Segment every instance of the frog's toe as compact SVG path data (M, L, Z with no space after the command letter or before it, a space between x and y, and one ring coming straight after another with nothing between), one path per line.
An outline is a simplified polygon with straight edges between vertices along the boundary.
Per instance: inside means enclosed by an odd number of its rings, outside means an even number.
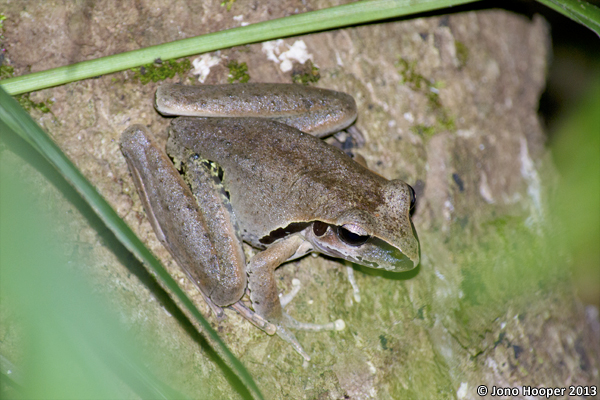
M345 325L344 321L340 319L326 324L316 324L299 322L292 317L283 311L283 318L277 324L277 335L293 346L293 347L307 362L310 361L310 356L305 351L295 336L288 328L313 331L332 330L341 330L345 329Z
M305 351L293 333L278 323L277 328L277 332L278 336L293 346L293 348L308 362L311 358Z
M273 324L269 322L261 316L244 305L241 300L229 306L233 309L238 312L241 316L245 318L254 325L268 334L271 335L275 334L278 328Z
M301 287L301 281L295 278L292 281L292 289L289 293L285 294L280 294L279 297L282 309L283 308L285 308L293 299L298 293L299 292Z
M324 324L305 323L298 321L283 311L283 317L281 322L286 326L295 329L314 331L333 330L340 331L346 328L343 320L339 319L335 321ZM293 279L292 282L293 289L288 293L279 295L281 305L282 309L286 307L299 292L301 285L300 281L297 279Z
M353 290L354 300L358 303L362 302L361 301L360 291L354 274L354 269L349 265L346 266L348 281L349 281L351 285Z
M331 330L340 331L345 329L345 323L342 319L338 319L338 320L323 324L305 323L294 320L295 324L290 326L296 329L302 330L315 331Z
M298 321L286 313L284 311L283 316L283 324L287 327L300 330L313 331L335 330L338 331L345 329L345 323L341 318L335 321L322 324L307 323Z

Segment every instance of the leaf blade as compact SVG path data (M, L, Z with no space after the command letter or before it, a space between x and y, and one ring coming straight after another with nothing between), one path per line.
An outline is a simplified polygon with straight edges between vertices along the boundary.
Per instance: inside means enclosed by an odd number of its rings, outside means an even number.
M571 0L537 0L541 3L549 7L571 19L585 26L600 36L600 9L587 1Z
M0 86L9 94L14 95L38 90L129 69L153 62L157 59L169 60L241 45L301 34L414 14L473 2L478 0L422 0L417 2L413 0L364 0L355 3L309 12L235 28L109 56L21 76L2 80Z
M165 286L179 301L195 319L202 328L206 337L226 364L232 368L251 394L258 399L264 398L251 376L241 363L229 350L202 315L160 263L106 201L52 140L20 106L13 98L0 87L0 121L9 129L3 129L2 135L11 134L5 130L11 130L29 143L58 170L63 177L67 180L84 199L123 245L151 270L155 273Z

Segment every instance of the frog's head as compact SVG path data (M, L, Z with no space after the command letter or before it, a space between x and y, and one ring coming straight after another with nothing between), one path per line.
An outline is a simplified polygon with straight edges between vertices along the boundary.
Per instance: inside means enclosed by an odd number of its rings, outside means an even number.
M338 258L344 259L363 266L397 272L411 270L419 264L419 244L416 232L410 218L410 211L414 207L415 197L414 190L407 184L400 180L392 180L387 183L382 192L382 197L376 206L354 207L344 212L335 220L327 221L316 221L312 223L312 229L308 229L306 234L307 238L318 252Z

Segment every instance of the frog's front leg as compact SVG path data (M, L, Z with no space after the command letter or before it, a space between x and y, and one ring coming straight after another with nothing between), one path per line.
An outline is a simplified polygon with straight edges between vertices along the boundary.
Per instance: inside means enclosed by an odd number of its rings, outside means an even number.
M344 330L344 322L339 320L325 324L315 324L299 322L284 312L278 294L274 271L281 263L301 255L306 254L309 244L301 234L295 234L273 244L265 250L255 255L250 261L247 268L248 276L248 287L250 291L250 297L255 312L277 326L277 334L283 339L289 343L309 362L310 356L305 352L293 333L286 328L289 328L317 331L324 330Z

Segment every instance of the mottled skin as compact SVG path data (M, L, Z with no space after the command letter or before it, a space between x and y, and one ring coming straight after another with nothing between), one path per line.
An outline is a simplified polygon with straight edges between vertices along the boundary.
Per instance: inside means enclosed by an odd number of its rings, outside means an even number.
M374 173L355 162L343 152L315 137L273 121L255 118L182 118L175 119L171 125L167 151L177 164L191 154L198 154L200 158L216 162L224 169L223 186L230 195L230 200L240 225L242 239L259 249L266 246L259 240L279 228L284 228L292 223L320 221L337 226L353 224L363 229L362 233L385 241L418 264L418 244L413 234L409 216L411 191L404 182L397 180L390 181ZM393 262L386 262L376 257L378 243L372 244L368 241L350 261L372 267L376 264L381 268L399 271L413 269L413 263L397 254Z
M335 324L317 325L299 323L283 312L278 296L273 271L282 263L314 251L351 261L369 267L398 271L410 270L419 263L419 246L409 215L414 199L413 189L400 180L389 181L363 167L341 151L312 136L279 122L283 121L317 135L323 135L344 127L353 122L356 116L356 107L351 97L345 94L297 85L268 84L188 87L164 84L157 92L157 108L162 114L217 115L230 114L229 118L182 117L175 119L171 125L167 151L174 160L175 167L140 125L131 127L123 133L122 148L149 217L159 238L171 252L180 266L198 287L215 312L220 315L224 306L231 306L252 322L269 333L277 332L308 360L308 356L287 327L310 329L335 329ZM241 239L262 250L246 265L241 245ZM241 302L246 285L246 272L253 312ZM253 117L272 117L274 113L276 121ZM177 170L185 175L185 183Z

